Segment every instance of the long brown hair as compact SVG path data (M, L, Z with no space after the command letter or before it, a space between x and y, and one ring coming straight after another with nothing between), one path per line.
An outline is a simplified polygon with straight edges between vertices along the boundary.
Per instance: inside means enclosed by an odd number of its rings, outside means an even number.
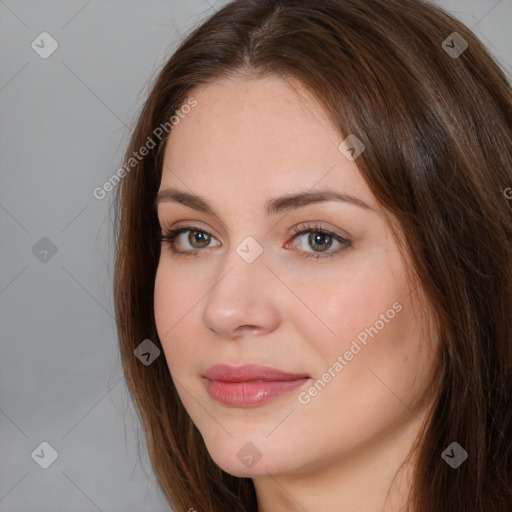
M381 205L398 219L415 274L435 317L439 342L436 371L432 378L435 402L416 449L418 454L409 502L414 512L512 512L512 199L512 92L505 74L481 42L466 26L435 5L416 0L234 0L212 15L184 39L157 76L139 117L125 156L127 160L152 138L156 145L121 178L115 197L116 248L114 294L121 358L128 387L137 409L146 437L150 458L159 485L174 511L223 512L257 511L257 502L252 480L228 475L213 462L198 431L180 401L163 356L146 367L134 355L134 349L146 338L161 348L153 313L154 281L160 253L159 226L153 202L161 181L163 152L168 135L156 138L154 129L163 125L189 100L194 87L239 74L252 77L275 76L299 81L315 95L342 138L354 133L367 147L357 160L358 169ZM440 457L454 440L468 452L468 459L455 470Z

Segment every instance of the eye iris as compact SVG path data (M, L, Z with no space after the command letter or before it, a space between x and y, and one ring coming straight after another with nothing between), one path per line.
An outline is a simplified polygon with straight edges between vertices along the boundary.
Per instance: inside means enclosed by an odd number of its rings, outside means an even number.
M328 249L332 244L332 240L330 236L324 233L320 233L316 232L318 233L311 233L309 236L309 242L312 246L316 245L325 246L320 248L321 249ZM325 242L325 238L330 239L330 242L328 243ZM318 241L319 238L320 240L324 239L323 243Z
M210 240L210 236L205 233L201 231L190 231L189 237L189 241L191 245L198 248L202 248L208 245ZM197 240L198 237L204 239L202 240ZM201 244L198 246L194 245L197 243Z

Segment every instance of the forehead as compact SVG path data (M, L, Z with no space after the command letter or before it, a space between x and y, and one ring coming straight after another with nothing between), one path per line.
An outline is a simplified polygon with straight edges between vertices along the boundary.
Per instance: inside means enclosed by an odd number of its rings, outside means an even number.
M193 90L189 94L198 104L174 126L165 149L161 188L179 185L204 191L204 195L216 194L226 187L243 194L267 195L314 188L317 183L321 188L330 187L338 191L361 196L364 201L371 202L371 195L363 180L355 163L348 160L340 153L338 146L342 139L312 94L297 82L291 83L276 78L221 80Z

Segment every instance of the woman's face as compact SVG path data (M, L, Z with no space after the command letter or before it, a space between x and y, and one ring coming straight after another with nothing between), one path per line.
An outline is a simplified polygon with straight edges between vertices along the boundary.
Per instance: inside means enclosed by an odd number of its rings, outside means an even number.
M415 421L431 370L431 346L419 314L419 300L406 278L404 262L375 199L358 170L354 157L331 125L316 102L302 87L295 91L282 80L270 79L218 81L192 92L198 104L173 128L165 153L157 216L164 234L174 228L189 227L174 238L175 249L184 253L174 255L168 242L163 242L155 283L155 322L171 374L185 408L200 432L213 459L223 470L238 476L293 473L315 469L390 441L394 432ZM204 376L212 366L221 364L230 366L261 365L294 375L284 377L258 371L237 376L246 382L221 382L229 374ZM174 201L167 189L200 197L202 201ZM310 202L300 195L321 193L327 196ZM349 200L335 200L327 194L349 195Z

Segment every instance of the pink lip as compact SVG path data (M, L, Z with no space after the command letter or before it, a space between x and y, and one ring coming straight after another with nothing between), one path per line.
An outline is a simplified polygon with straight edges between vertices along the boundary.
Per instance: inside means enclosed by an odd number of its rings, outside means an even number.
M241 407L256 406L288 393L307 382L311 377L307 374L295 374L260 365L246 365L239 367L233 367L226 365L216 365L209 368L204 374L208 393L214 399L223 404Z

